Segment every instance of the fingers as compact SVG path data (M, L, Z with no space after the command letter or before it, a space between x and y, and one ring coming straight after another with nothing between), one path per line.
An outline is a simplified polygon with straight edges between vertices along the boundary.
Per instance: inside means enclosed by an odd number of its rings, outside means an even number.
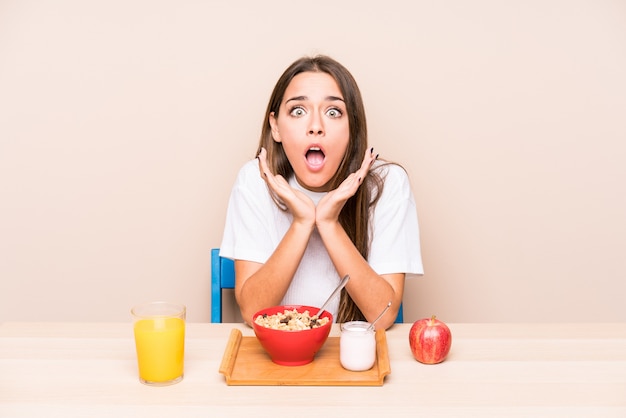
M257 158L259 161L259 166L261 178L267 183L274 189L276 188L279 183L286 183L281 175L274 175L271 171L267 163L267 152L265 148L261 148L261 150Z
M275 174L271 172L267 162L267 152L263 147L258 155L260 175L270 189L281 202L281 204L284 204L292 214L295 222L296 220L300 223L314 224L315 218L315 206L313 202L309 197L302 193L293 189L285 178L279 174Z
M290 187L285 179L280 175L275 175L271 172L267 163L267 152L263 147L261 151L257 157L259 161L259 168L261 177L268 185L279 197L284 198L284 191Z
M291 187L288 183L283 176L274 174L271 171L267 163L267 152L265 148L262 148L257 158L259 161L259 165L260 175L273 192L277 194L281 199L285 199L289 197L285 194L291 192Z
M261 150L257 156L257 158L259 162L259 167L261 178L266 179L268 176L269 168L267 164L267 152L265 148L261 148Z
M359 169L355 173L359 182L360 184L367 174L369 170L373 164L378 158L379 154L374 155L374 148L372 147L369 151L365 153L362 163Z

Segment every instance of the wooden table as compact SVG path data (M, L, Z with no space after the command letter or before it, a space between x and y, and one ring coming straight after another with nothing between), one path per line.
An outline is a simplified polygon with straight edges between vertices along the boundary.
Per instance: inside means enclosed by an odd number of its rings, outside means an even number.
M181 383L165 387L148 387L138 381L131 323L1 323L0 328L0 417L125 417L138 416L161 417L371 417L534 417L549 416L578 417L626 417L626 324L449 324L453 334L452 348L447 360L439 365L423 365L413 360L408 343L409 324L396 325L387 332L391 372L381 386L368 387L288 386L228 386L218 370L232 328L240 328L245 336L253 336L252 330L240 324L217 324L189 323L187 327L185 377ZM339 336L336 326L330 336Z

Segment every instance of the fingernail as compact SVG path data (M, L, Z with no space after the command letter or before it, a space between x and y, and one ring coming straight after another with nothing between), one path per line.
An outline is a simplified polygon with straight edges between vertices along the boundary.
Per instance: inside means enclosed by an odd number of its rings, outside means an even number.
M373 146L370 150L370 153L373 154L373 148L374 150Z
M379 156L379 154L377 154L375 158L377 160Z
M361 182L362 178L360 176L358 179L358 182Z

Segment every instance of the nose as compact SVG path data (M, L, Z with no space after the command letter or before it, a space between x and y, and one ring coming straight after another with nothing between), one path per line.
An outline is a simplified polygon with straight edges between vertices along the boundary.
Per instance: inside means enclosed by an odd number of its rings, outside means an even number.
M309 135L323 135L324 131L323 122L321 117L317 112L313 112L310 121L308 132Z

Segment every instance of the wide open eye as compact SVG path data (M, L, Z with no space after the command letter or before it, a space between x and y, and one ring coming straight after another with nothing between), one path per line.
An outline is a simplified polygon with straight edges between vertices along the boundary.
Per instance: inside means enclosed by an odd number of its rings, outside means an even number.
M331 118L338 118L342 116L342 111L337 108L332 108L326 111L326 115Z
M292 116L297 117L301 117L305 115L306 113L305 109L299 106L296 106L290 110L289 114Z

